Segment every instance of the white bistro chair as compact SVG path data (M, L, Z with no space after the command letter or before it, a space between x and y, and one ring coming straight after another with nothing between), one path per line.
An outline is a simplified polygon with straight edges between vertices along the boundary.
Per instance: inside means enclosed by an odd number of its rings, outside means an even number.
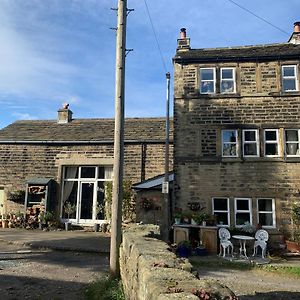
M219 256L221 256L223 249L223 257L227 256L226 255L226 249L228 249L228 254L230 254L230 247L231 249L231 257L233 254L233 245L229 239L231 238L231 236L229 230L225 228L220 228L218 233L220 241L220 251Z
M262 252L262 258L265 258L267 247L267 242L269 238L269 235L267 231L262 229L261 229L256 232L255 237L256 240L254 244L254 249L253 256L257 255L257 247L260 247Z

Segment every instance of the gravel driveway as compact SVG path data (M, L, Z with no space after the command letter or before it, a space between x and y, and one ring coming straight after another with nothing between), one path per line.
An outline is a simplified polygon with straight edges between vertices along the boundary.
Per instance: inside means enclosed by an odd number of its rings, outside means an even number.
M209 259L211 258L192 258L192 261L197 261L197 269L201 278L209 278L216 279L227 286L239 296L239 299L244 300L248 299L263 300L275 299L286 300L300 300L300 278L290 277L286 275L280 275L275 273L258 270L234 270L220 267L218 264L218 259L215 259L216 262L215 267L210 266L201 266L201 259ZM300 261L297 265L300 266Z
M75 300L84 299L84 291L87 284L106 274L108 270L109 264L108 257L102 255L91 253L80 253L68 251L53 251L47 250L45 251L33 250L15 245L11 245L0 241L0 298L4 300L21 299L35 299L48 300L70 299Z

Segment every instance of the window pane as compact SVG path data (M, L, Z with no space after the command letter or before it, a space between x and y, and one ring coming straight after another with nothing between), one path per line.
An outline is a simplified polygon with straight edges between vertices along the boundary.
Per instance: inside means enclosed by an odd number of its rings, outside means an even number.
M201 93L214 93L214 81L202 81L201 84Z
M237 154L236 149L236 145L234 144L224 144L223 147L223 156L236 156Z
M104 219L104 205L105 191L104 182L102 181L97 183L97 198L96 215L96 219Z
M214 70L212 69L202 69L200 70L201 74L201 80L214 80Z
M67 219L75 218L76 214L77 197L78 187L78 182L72 181L66 181L68 182L64 182L63 195L63 218L69 218Z
M232 79L233 77L233 69L222 69L222 77L220 78L225 79Z
M78 167L74 167L68 166L70 167L65 167L65 175L64 173L65 179L73 179L78 178L78 172L79 168Z
M235 143L237 138L236 135L236 131L232 130L225 130L227 131L222 131L222 139L223 143L227 143L232 142L230 143Z
M276 144L266 144L265 147L265 154L268 155L278 155L278 145Z
M225 198L214 198L214 210L223 210L227 211L228 207L227 209L227 199Z
M82 167L81 170L81 178L95 178L95 167Z
M296 90L296 83L295 79L283 79L283 89L286 91L292 91Z
M298 141L298 130L286 130L285 133L286 137L286 141Z
M295 76L295 68L293 66L287 67L288 66L284 67L283 68L283 75L284 77L289 76Z
M104 179L105 177L105 171L104 167L99 167L98 174L98 178L100 179Z
M259 223L263 226L273 226L273 214L269 213L259 213Z
M251 223L250 222L250 213L236 213L236 225L243 225L247 222Z
M231 92L234 92L234 82L230 80L225 80L227 81L222 81L221 84L221 92L224 93L229 92L227 93Z
M223 225L227 225L229 224L228 221L228 215L229 214L225 213L218 212L216 213L215 214L217 218L217 224Z
M244 140L247 141L256 141L256 131L244 131Z
M255 142L255 144L253 143L249 144L244 144L244 155L257 155L257 146Z
M286 146L286 154L289 155L298 155L300 154L299 147L299 143L288 143Z
M236 199L238 200L236 200L237 210L249 210L249 200Z
M272 199L259 199L258 202L258 210L261 211L270 211L271 213L272 209L272 201L273 203Z
M268 141L276 141L277 139L277 131L272 131L266 130L265 133L265 139Z

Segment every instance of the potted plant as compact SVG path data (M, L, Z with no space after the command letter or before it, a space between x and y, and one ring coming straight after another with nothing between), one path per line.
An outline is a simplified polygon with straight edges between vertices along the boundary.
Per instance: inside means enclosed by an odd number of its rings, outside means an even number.
M291 212L291 221L292 227L291 238L290 240L286 240L287 250L289 250L291 252L300 252L300 205L299 203L295 203L292 205Z
M66 202L64 206L64 210L67 215L68 220L69 221L65 222L65 229L66 231L70 230L71 224L70 220L69 222L70 216L71 215L76 211L76 205L74 204L69 203L71 202Z
M200 225L206 226L206 221L208 220L209 216L207 213L203 212L197 212L196 214L195 212L192 216L193 221L197 224Z
M104 213L104 211L105 207L104 207L103 203L100 203L98 201L95 210L96 208L96 219L98 219L98 214L100 213ZM99 232L100 226L100 224L98 223L94 223L94 230L95 232Z
M183 223L188 224L190 224L191 223L191 219L192 213L188 211L184 211L182 214L182 219Z
M178 243L176 251L179 256L182 257L187 257L191 255L191 245L190 241L184 240Z
M174 216L175 225L176 223L177 225L181 223L182 213L182 209L180 208L175 208L173 216Z

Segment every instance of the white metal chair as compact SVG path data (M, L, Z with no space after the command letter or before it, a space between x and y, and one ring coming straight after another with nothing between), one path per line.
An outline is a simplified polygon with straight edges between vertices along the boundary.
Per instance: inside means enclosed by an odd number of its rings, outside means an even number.
M268 233L266 230L261 229L256 232L255 237L256 240L254 244L254 249L253 256L257 255L257 248L258 246L261 248L262 254L262 258L265 258L267 247L267 242L269 238L269 234Z
M231 238L230 231L225 228L220 228L218 234L219 234L220 244L220 251L219 256L221 256L222 252L222 248L223 250L223 257L227 256L226 255L226 249L228 249L228 254L230 254L230 247L231 249L231 255L233 255L233 245L229 239Z

